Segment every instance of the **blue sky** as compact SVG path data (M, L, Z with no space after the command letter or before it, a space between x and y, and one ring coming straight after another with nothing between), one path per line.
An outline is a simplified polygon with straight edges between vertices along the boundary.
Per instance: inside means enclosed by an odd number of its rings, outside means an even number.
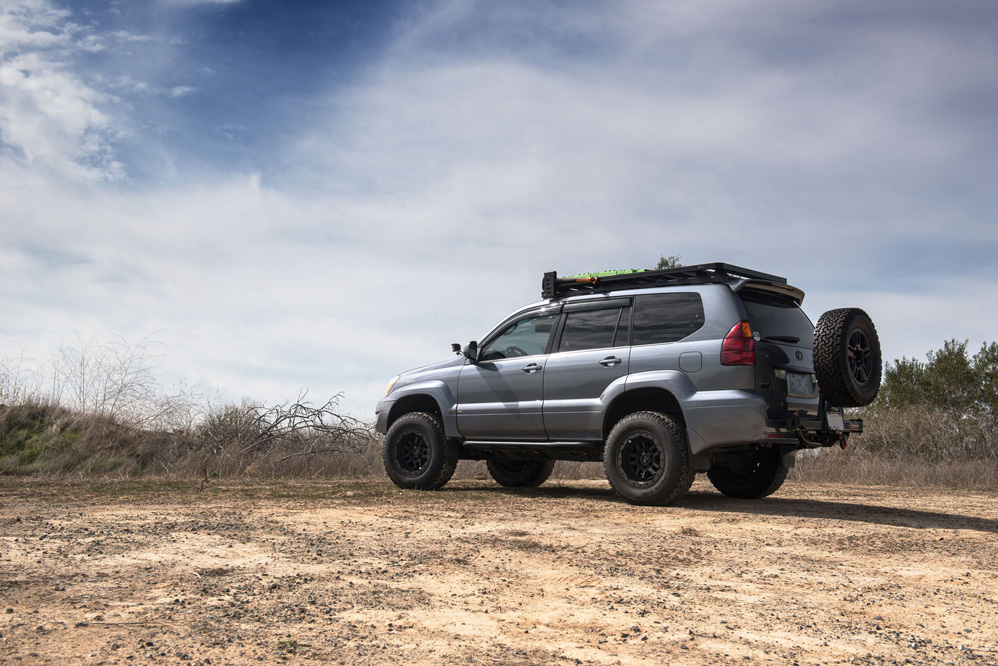
M679 254L686 263L725 261L785 275L808 293L804 309L814 318L832 307L863 306L878 325L888 358L921 357L950 338L969 339L972 348L997 338L998 251L998 6L987 2L658 2L294 2L170 0L87 2L0 0L0 353L44 359L63 342L119 335L133 342L151 336L165 347L162 380L202 382L230 397L282 402L306 386L317 399L343 391L345 407L364 417L397 371L448 357L450 342L476 338L514 308L538 298L541 273L651 267L661 254Z

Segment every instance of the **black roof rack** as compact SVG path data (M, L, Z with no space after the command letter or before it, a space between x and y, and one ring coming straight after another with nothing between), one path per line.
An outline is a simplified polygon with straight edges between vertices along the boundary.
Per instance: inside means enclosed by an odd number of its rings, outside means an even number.
M542 299L558 298L585 293L595 293L612 290L631 289L668 285L726 283L743 279L758 280L778 284L787 285L786 278L724 263L710 263L669 269L626 272L612 272L608 274L589 274L560 278L555 271L545 273L542 283Z

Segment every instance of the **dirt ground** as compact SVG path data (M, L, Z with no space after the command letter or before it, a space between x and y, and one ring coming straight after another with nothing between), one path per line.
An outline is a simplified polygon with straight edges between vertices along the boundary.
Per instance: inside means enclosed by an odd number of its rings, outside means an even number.
M734 501L715 493L702 479L676 507L635 508L617 500L603 481L554 481L534 491L510 491L481 480L456 481L433 493L403 492L383 481L210 483L201 491L196 483L65 484L0 478L0 664L218 664L323 662L350 664L813 664L998 664L998 493L790 484L766 501Z

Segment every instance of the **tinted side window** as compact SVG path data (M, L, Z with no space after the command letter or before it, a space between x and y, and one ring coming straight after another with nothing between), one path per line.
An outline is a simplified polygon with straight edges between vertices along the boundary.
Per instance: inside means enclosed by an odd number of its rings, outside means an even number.
M491 361L522 356L544 354L558 314L547 314L526 317L511 324L481 352L479 358L483 361Z
M704 311L702 301L698 293L690 292L639 295L635 298L633 321L633 345L639 345L674 342L681 340L700 329L704 323Z
M614 346L614 340L621 312L620 308L567 312L559 351L572 351L610 347Z

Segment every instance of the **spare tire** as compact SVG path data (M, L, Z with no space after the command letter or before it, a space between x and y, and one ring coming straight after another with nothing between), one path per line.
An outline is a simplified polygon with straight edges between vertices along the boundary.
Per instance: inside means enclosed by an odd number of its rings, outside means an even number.
M878 335L871 319L863 310L856 308L846 308L827 311L821 315L814 330L813 345L814 368L820 390L828 402L837 407L861 407L869 404L875 399L881 383L882 365L881 350Z

